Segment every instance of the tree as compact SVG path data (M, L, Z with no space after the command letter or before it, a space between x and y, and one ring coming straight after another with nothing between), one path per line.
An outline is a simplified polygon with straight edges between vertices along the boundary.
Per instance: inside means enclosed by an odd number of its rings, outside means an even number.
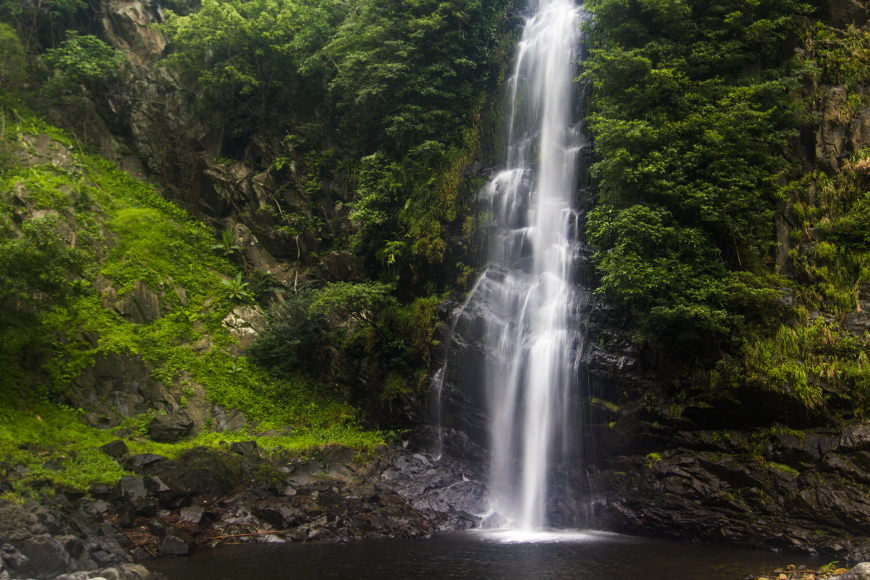
M782 191L778 181L787 167L780 153L799 128L798 104L791 94L808 71L782 49L786 40L797 33L811 7L796 1L745 2L734 0L589 0L585 5L595 16L590 27L591 51L583 78L594 85L590 123L598 157L591 170L600 185L600 203L589 219L588 230L603 291L630 306L645 338L668 345L677 337L714 336L725 342L738 342L745 316L759 316L756 298L775 310L774 293L762 291L765 268L774 246L774 214Z
M94 92L105 89L112 80L117 78L126 70L127 62L125 56L93 35L79 35L71 29L67 34L67 38L58 48L47 50L41 59L48 68L53 70L53 75L46 85L46 90L50 95L57 96L67 93L78 94L83 91Z
M318 47L328 39L332 26L341 18L343 4L327 0L313 0L306 2L291 0L204 0L199 11L183 17L170 12L164 28L175 46L175 53L166 61L199 85L202 109L221 124L235 117L245 131L251 134L275 125L277 121L291 117L300 105L321 105L325 88L316 54Z
M394 289L393 285L380 283L354 283L340 282L330 284L317 294L311 305L311 312L316 313L332 313L345 318L353 318L376 331L382 339L389 341L391 337L387 331L378 321L378 317L384 310L398 305L396 299L390 294Z

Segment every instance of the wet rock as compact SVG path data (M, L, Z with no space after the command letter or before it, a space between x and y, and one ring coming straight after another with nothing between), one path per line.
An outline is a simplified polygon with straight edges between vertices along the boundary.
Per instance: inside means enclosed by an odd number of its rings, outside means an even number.
M144 479L142 477L128 476L120 478L119 485L122 498L131 503L147 497L148 493L145 487Z
M289 506L278 504L268 504L255 507L252 513L258 518L268 523L274 528L285 529L299 525L305 522L307 518L297 509Z
M161 494L170 491L170 489L159 477L153 476L150 476L143 478L144 485L149 494L154 495Z
M130 528L134 526L137 518L136 509L131 505L124 505L118 507L116 511L116 517L119 525L124 528Z
M20 551L29 561L29 567L36 572L37 577L46 578L56 576L71 569L72 557L58 540L47 534L42 534L25 539L20 546Z
M508 521L503 515L498 512L495 512L490 515L482 520L480 527L483 529L495 529L500 528L507 525Z
M158 466L159 463L169 461L168 458L156 454L146 453L133 456L127 463L127 467L138 473L143 474L148 470L153 469Z
M112 457L119 458L125 456L128 452L128 448L123 440L115 440L100 447L100 451Z
M183 556L188 555L195 550L196 545L193 539L183 531L175 527L168 527L165 536L160 545L160 555L165 556Z
M870 580L870 563L865 562L860 564L859 564L844 574L831 579L832 580Z

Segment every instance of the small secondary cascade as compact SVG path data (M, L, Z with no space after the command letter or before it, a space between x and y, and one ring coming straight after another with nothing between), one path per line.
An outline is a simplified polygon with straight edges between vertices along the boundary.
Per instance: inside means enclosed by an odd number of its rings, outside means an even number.
M491 264L477 290L496 312L486 322L487 360L484 374L486 399L491 420L491 488L495 494L496 509L510 517L517 528L534 529L549 525L547 500L558 491L557 474L578 457L579 428L578 373L582 338L579 320L579 297L575 288L578 217L573 205L576 194L578 157L585 141L577 116L574 78L580 53L582 8L571 0L538 0L518 47L514 73L510 80L509 122L505 169L497 174L480 193L485 218L492 219L490 256Z

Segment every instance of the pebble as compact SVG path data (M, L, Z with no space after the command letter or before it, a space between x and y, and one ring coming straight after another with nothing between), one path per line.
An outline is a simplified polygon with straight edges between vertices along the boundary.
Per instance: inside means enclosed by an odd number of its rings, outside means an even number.
M784 568L778 568L769 574L757 577L755 580L826 580L828 579L835 580L840 576L847 573L850 570L846 568L839 568L825 572L809 570L804 566L789 565ZM747 579L755 577L747 576Z

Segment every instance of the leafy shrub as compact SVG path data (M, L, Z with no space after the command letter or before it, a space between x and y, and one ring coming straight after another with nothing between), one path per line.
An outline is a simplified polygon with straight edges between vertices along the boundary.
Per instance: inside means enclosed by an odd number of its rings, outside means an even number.
M249 359L265 368L275 377L289 378L301 373L317 371L325 361L324 352L327 336L326 316L320 312L311 310L311 292L306 288L301 292L285 296L285 300L272 307L267 316L268 325L256 342L246 351Z
M62 301L71 295L77 286L70 281L74 278L82 276L89 256L80 249L71 247L57 234L57 217L46 217L24 222L21 227L21 235L16 235L8 219L4 215L0 218L0 286L0 318L6 318L14 313L18 315Z

